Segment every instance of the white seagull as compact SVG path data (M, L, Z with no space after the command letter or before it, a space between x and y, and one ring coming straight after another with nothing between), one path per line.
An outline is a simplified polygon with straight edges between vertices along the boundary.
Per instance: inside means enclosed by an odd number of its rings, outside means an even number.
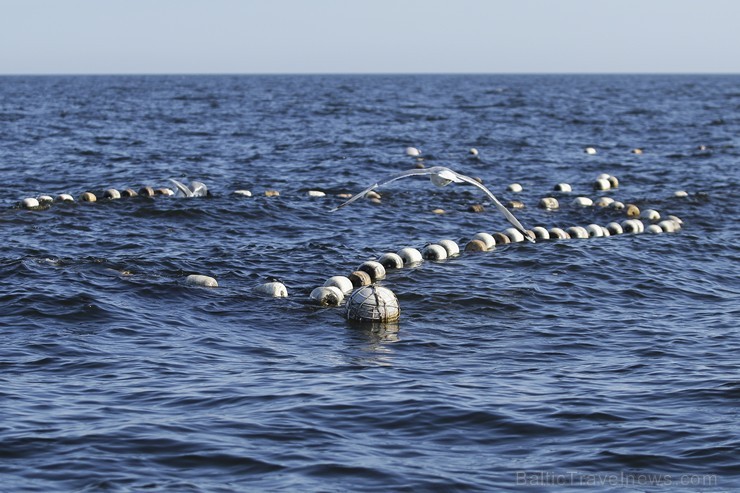
M457 183L468 183L480 189L489 197L496 207L513 226L530 242L534 242L534 236L522 226L522 225L516 218L493 194L493 193L480 183L471 177L458 173L446 167L438 166L419 169L411 169L385 178L372 185L349 199L337 207L331 210L331 213L359 199L369 192L383 185L406 177L413 176L429 175L432 183L437 186L445 186L452 182Z
M196 197L209 196L210 194L205 184L201 182L197 181L192 181L189 188L183 184L173 179L170 179L177 189L176 196L191 197Z

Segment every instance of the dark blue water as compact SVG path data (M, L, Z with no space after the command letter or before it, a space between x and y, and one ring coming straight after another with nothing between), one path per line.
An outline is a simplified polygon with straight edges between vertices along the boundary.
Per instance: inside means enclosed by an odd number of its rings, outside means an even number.
M0 262L0 489L4 491L544 491L582 485L600 491L737 491L740 487L740 364L739 173L740 155L740 76L439 76L236 76L0 77L0 225L4 242ZM434 187L422 177L385 186L380 206L363 200L330 214L341 193L358 191L381 177L417 165L403 150L410 145L421 147L426 165L443 165L481 179L504 201L519 199L527 206L514 212L526 226L563 227L624 220L619 211L574 208L562 194L560 211L545 212L536 205L559 181L573 184L574 195L607 196L684 219L681 232L512 245L389 273L382 284L397 293L403 314L397 327L362 327L344 321L342 309L312 306L308 294L332 275L347 275L363 261L387 252L448 238L463 244L476 233L500 231L509 225L473 186ZM30 212L16 207L23 197L168 185L168 178L205 181L214 197L136 199L55 205ZM273 277L285 282L289 298L267 299L252 289ZM187 286L184 277L193 273L212 275L221 284L216 290ZM600 172L619 177L619 189L595 193L590 184ZM505 190L512 181L525 186L519 195ZM232 196L235 189L251 189L252 198ZM307 197L308 190L325 190L325 198ZM476 202L485 206L484 213L467 212ZM480 150L479 160L467 155L471 146Z

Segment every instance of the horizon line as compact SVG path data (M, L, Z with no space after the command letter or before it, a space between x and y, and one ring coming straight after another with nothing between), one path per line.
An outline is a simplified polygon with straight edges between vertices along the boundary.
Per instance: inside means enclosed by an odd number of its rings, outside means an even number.
M648 75L656 76L663 75L715 75L719 76L740 75L740 71L735 72L685 71L658 71L654 72L646 71L555 71L551 72L541 71L530 71L466 72L462 71L440 72L343 72L336 71L319 72L234 72L144 72L34 72L0 73L0 77L26 77L37 76L41 77L68 76L327 76L331 75L344 76L391 76L456 75L483 76L496 75L511 75L515 76L530 75Z

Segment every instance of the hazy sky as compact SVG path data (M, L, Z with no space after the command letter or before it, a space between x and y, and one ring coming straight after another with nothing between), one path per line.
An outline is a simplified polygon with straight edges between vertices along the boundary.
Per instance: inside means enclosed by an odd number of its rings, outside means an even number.
M512 72L740 72L740 1L734 0L0 0L0 74L145 73L370 73L463 72L467 73Z

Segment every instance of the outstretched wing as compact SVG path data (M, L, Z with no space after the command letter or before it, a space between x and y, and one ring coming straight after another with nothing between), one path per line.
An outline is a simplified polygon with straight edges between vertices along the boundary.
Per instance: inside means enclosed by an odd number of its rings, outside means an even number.
M197 181L192 181L191 184L193 196L201 197L207 195L207 187L204 183Z
M345 202L331 210L330 212L333 212L359 199L369 192L377 188L386 184L405 177L421 175L428 175L433 173L431 168L429 169L415 169L407 170L402 172L385 178L365 189L352 197Z
M192 197L193 193L188 187L181 183L173 179L169 179L169 181L173 183L178 190L186 197Z
M463 181L475 186L484 192L492 201L496 207L513 226L529 241L534 243L535 241L531 233L527 231L514 215L494 196L492 192L479 182L472 178L453 171L454 174Z

